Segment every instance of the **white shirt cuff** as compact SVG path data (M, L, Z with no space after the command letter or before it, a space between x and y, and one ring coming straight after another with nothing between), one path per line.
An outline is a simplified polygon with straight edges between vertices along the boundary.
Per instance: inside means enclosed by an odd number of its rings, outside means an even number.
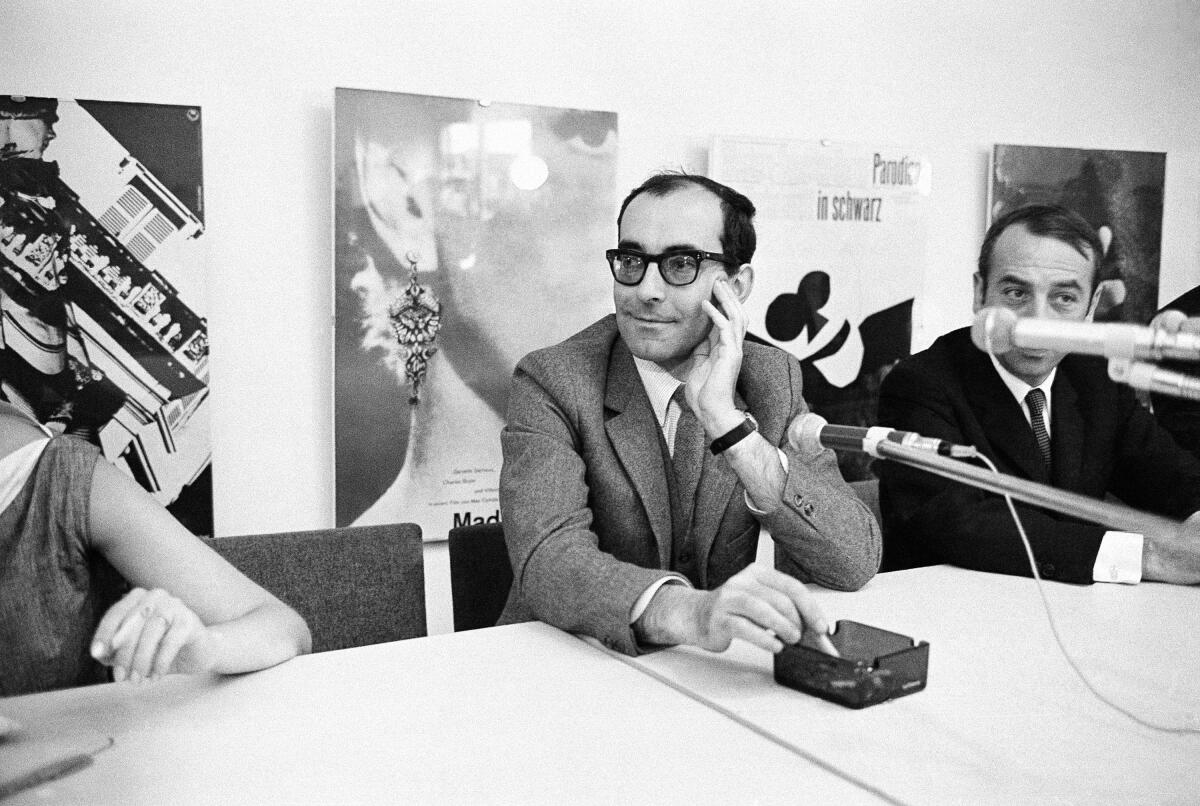
M764 516L767 512L756 507L749 495L748 491L744 491L744 500L747 507L753 515ZM789 469L789 463L786 455L782 449L776 448L784 471L785 477Z
M663 585L671 583L676 584L682 584L688 587L693 587L686 578L675 576L665 576L655 581L641 594L634 604L630 619L630 624L636 623L648 606L652 598Z
M1102 540L1093 569L1093 581L1098 582L1136 584L1141 582L1144 537L1140 534L1127 532L1107 531Z

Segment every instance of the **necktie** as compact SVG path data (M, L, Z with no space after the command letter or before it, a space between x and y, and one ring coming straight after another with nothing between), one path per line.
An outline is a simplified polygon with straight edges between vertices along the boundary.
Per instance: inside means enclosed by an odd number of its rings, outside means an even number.
M1046 428L1043 413L1045 405L1045 394L1039 387L1030 390L1025 399L1030 411L1032 429L1047 470L1051 465L1051 455L1050 438Z
M675 431L672 458L672 463L683 512L686 516L686 523L690 520L703 459L704 439L703 429L688 404L684 396L684 388L681 384L671 398L679 406L680 412Z

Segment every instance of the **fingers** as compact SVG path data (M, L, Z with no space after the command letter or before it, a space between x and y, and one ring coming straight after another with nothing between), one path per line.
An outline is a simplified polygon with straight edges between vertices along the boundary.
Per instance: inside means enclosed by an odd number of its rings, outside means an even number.
M828 636L829 622L808 590L797 580L776 570L752 564L713 592L714 598L709 617L708 634L713 638L705 647L722 652L734 636L773 652L779 652L784 645L797 643L803 638L810 644L829 654L838 654Z
M180 617L170 623L170 628L163 637L158 646L151 670L152 677L156 679L169 673L178 656L185 646L192 642L193 639L203 628L198 619L188 610L186 614Z
M800 620L806 629L810 629L822 634L829 634L830 623L812 595L805 586L792 576L762 565L752 564L741 573L751 572L759 583L783 594L795 608Z
M191 609L162 589L146 590L138 588L131 591L104 615L94 636L91 649L93 657L113 668L113 677L118 682L128 679L134 682L160 677L169 672L179 652L205 629Z
M135 682L152 677L154 659L164 635L168 632L170 625L164 616L157 612L151 612L144 616L143 624L130 660L130 678Z
M1187 320L1186 315L1177 310L1169 309L1157 314L1149 323L1149 327L1171 334L1178 333Z
M134 588L110 608L101 619L94 634L90 650L92 657L101 662L107 663L113 652L113 639L128 613L136 609L147 592L140 588Z
M713 284L712 294L720 304L720 309L709 300L702 301L702 306L711 319L722 340L736 340L739 344L747 329L747 321L742 303L725 276L720 276Z
M731 631L731 638L738 638L775 654L779 653L785 645L771 630L764 630L759 624L740 616L735 616L730 619Z

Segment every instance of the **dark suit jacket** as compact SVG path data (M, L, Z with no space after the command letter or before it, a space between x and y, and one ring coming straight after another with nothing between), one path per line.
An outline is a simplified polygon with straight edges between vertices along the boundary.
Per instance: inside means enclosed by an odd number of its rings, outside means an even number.
M564 629L590 634L631 655L638 651L629 620L635 601L654 581L670 574L672 529L668 485L658 424L630 352L610 315L559 345L526 355L516 369L502 442L504 461L499 484L504 530L514 571L514 584L500 623L536 618ZM839 475L834 454L828 450L808 462L786 446L789 466L783 505L761 519L779 545L775 565L800 579L839 589L858 589L872 577L879 564L880 538L876 520ZM760 525L744 503L744 489L724 458L706 453L696 498L695 538L701 584L710 590L755 560ZM746 343L738 386L739 403L754 414L761 434L774 445L785 446L787 425L807 408L802 398L799 363L778 348Z
M1058 366L1051 397L1052 477L1046 473L1034 436L1021 408L985 354L973 345L966 327L941 337L927 350L900 362L886 377L881 389L878 423L976 447L996 463L1001 472L1098 498L1110 493L1128 505L1181 519L1200 508L1200 463L1180 448L1136 399L1132 389L1109 380L1105 360L1069 354ZM887 461L878 464L885 538L885 570L944 562L987 571L1031 576L1025 552L1002 497ZM1091 583L1093 566L1105 528L1017 503L1042 576L1072 582Z

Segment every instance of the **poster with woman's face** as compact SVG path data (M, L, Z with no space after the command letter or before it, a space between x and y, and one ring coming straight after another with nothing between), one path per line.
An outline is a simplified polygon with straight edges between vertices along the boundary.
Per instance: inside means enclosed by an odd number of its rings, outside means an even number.
M92 441L109 460L126 470L195 533L212 534L211 453L207 411L208 390L207 283L201 238L204 233L200 111L199 107L0 95L0 396L53 430Z
M453 526L498 519L499 434L504 422L509 382L517 361L528 352L560 341L611 311L611 280L603 251L615 244L617 119L615 113L338 88L335 99L334 175L335 195L335 477L337 525L410 521L421 525L427 539L443 539Z
M1079 212L1099 233L1105 249L1100 275L1105 290L1096 318L1145 323L1152 318L1157 308L1166 155L1162 153L996 144L993 151L989 212L992 221L1009 211L1030 203L1056 203Z

